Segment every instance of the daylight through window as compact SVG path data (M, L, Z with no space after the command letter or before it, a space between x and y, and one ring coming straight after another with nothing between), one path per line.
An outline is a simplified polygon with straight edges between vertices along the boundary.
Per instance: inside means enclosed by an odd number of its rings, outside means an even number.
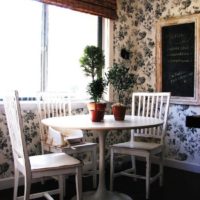
M0 52L1 56L0 63L1 68L0 91L15 89L19 90L19 93L24 96L32 96L43 88L44 89L50 91L63 91L72 93L84 97L86 94L86 86L89 80L84 75L80 67L79 59L82 55L84 47L87 45L97 45L97 33L98 23L97 16L78 12L54 6L44 6L43 4L36 1L26 0L20 0L14 1L9 0L1 2L0 11L0 22L1 26L0 39ZM46 27L46 31L44 31L44 27Z

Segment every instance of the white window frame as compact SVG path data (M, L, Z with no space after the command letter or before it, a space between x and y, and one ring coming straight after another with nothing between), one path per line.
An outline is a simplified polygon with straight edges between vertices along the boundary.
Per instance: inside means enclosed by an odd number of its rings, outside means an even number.
M106 72L112 67L113 63L113 22L112 20L103 18L102 25L102 44L105 55L105 72ZM112 102L114 101L113 96L113 90L109 85L107 89L107 91L105 95L104 94L104 98L106 101L110 101Z
M47 23L48 17L48 5L44 4L43 7L43 30L42 32L44 40L42 41L42 45L41 72L41 91L46 91L48 82L48 61L47 63L48 57L48 43L47 45L48 39L48 25L47 27L48 21ZM105 58L105 67L104 72L108 71L108 69L112 66L113 62L113 21L109 19L103 18L102 19L102 49L104 50ZM109 87L108 86L107 91L103 98L107 101L113 100L113 90Z
M41 43L41 62L40 69L41 67L41 72L40 77L41 75L40 82L40 91L45 91L47 90L48 78L48 10L48 5L46 4L42 4L42 15L41 22L42 20L41 27L42 40ZM112 65L113 61L113 21L109 19L103 18L102 19L102 49L104 50L105 58L105 68L103 72L103 73L107 71ZM108 87L104 96L104 99L107 101L112 100L112 90ZM30 101L35 100L35 97L33 97L25 96L21 98L21 100Z

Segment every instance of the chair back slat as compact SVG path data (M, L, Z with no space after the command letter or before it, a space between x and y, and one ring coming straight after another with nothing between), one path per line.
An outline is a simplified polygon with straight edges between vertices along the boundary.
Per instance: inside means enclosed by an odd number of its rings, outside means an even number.
M20 106L18 92L16 91L12 91L14 92L9 92L6 94L5 95L3 99L4 106L7 122L8 129L11 142L13 155L15 164L19 162L19 158L22 159L26 167L26 169L30 171L30 164L27 149L25 140L25 136L23 132L23 123L21 115L21 110Z
M39 93L37 98L38 112L38 116L40 120L40 121L45 118L56 117L60 117L65 116L72 115L72 102L71 104L72 99L69 94L65 93L57 92L59 93L53 92L43 92ZM69 145L69 140L67 139L70 139L70 142L74 142L70 138L78 138L82 141L83 141L83 134L81 130L59 130L59 131L62 136L62 140L63 144L58 144L61 145L66 145L63 143L65 143ZM44 152L44 145L48 142L49 134L49 127L45 126L41 123L40 122L40 127L42 146L42 152ZM68 135L67 136L67 137L64 136ZM65 133L62 132L64 131Z
M149 117L153 117L164 120L163 121L163 125L158 127L133 130L132 129L132 134L131 139L132 139L136 136L143 137L158 138L162 143L166 127L167 119L167 118L169 107L170 93L166 92L157 92L153 93L147 92L137 92L132 94L132 115L138 116Z
M40 111L42 115L41 119L52 117L57 117L62 116L71 115L71 99L69 95L68 94L60 93L51 93L43 92L45 93L40 93L39 96L38 100L39 100L38 104L39 110Z

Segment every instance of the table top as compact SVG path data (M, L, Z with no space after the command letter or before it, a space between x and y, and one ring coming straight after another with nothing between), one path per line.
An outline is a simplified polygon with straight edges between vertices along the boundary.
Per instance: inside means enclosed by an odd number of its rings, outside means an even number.
M142 117L138 116L126 115L124 121L117 121L115 120L113 115L106 115L104 116L104 120L101 122L92 122L90 116L88 115L71 115L73 116L56 117L48 118L44 119L41 121L44 125L54 127L52 128L71 129L92 130L109 130L124 129L128 129L145 128L158 126L163 124L163 121L160 119L148 117Z

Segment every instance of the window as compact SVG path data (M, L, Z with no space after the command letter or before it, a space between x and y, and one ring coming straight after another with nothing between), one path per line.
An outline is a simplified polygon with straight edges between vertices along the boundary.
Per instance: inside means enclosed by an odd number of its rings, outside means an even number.
M83 95L88 82L80 66L79 60L83 53L83 51L86 45L97 45L97 23L98 21L96 16L91 15L53 6L49 6L48 12L49 14L48 49L48 81L47 90L60 90Z
M15 89L19 89L20 94L24 94L29 95L31 90L33 92L40 90L40 62L41 40L41 14L42 8L39 3L25 0L19 0L15 1L11 0L1 1L0 12L0 22L1 26L0 37L0 67L1 71L0 84L0 91L5 90Z
M54 6L47 6L35 1L19 0L15 1L11 0L2 1L0 9L0 22L1 26L0 37L0 64L1 68L0 91L15 89L19 89L20 95L27 96L31 96L40 90L55 91L65 91L80 95L82 97L86 95L86 87L88 80L84 75L80 67L79 60L82 55L84 47L87 45L97 45L97 39L98 17L96 16L78 12Z

